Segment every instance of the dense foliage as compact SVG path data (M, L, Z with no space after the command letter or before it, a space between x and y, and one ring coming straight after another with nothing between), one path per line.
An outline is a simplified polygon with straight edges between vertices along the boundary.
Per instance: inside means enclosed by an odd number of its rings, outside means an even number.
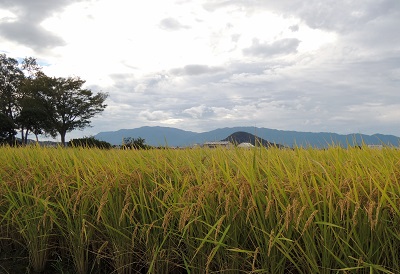
M124 138L123 141L122 147L125 149L149 149L152 147L145 143L145 139L144 139L140 137L136 138L130 137L126 137L128 138Z
M90 119L99 113L103 111L106 106L104 102L107 97L106 93L101 93L93 94L91 90L82 88L85 82L78 77L70 77L66 78L58 77L49 77L44 74L34 58L25 58L20 64L17 60L8 57L4 54L0 54L0 143L7 143L11 145L15 144L17 129L21 132L21 141L26 144L29 132L34 133L37 140L39 134L46 134L52 136L60 135L62 144L64 145L66 133L76 129L81 129L90 125Z
M346 149L333 147L326 150L301 149L285 150L256 148L251 150L231 149L155 150L118 150L42 148L18 148L2 147L0 153L0 264L3 270L14 273L25 272L27 267L32 271L51 273L321 273L400 273L400 150L385 147L381 150L352 148Z
M81 138L73 139L68 142L68 146L73 147L77 147L94 148L109 149L113 146L110 143L103 141L98 140L93 137L83 137L85 138Z

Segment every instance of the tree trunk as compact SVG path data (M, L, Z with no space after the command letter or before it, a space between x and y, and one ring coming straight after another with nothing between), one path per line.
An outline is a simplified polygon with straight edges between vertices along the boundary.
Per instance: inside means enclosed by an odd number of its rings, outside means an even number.
M26 146L27 143L29 130L27 129L25 133L25 140L23 140L23 141Z
M21 133L21 141L23 145L24 143L25 138L24 135L24 129L22 126Z
M65 146L65 140L66 132L60 132L61 140L61 144L64 148Z

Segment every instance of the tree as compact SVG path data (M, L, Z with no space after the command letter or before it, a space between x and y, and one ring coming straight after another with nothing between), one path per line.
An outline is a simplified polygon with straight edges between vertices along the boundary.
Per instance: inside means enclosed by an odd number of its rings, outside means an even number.
M8 126L3 126L2 135L8 134L7 140L11 144L15 143L16 128L20 130L22 142L26 144L29 131L34 133L38 139L37 135L44 133L45 122L48 118L45 109L43 109L41 102L37 100L36 95L38 84L43 82L42 80L45 76L37 63L35 58L29 57L25 58L20 65L16 59L6 57L6 55L2 54L0 56L0 112L6 116L1 119ZM8 133L3 130L8 129ZM54 133L54 131L48 131Z
M37 143L39 134L51 135L52 137L56 137L56 131L51 127L50 120L50 115L45 107L46 104L40 94L40 91L47 89L47 81L48 77L42 72L41 68L37 63L35 58L31 57L26 57L23 61L21 66L24 73L24 78L21 83L20 88L20 92L22 95L19 100L20 114L15 120L21 131L21 138L23 143L27 144L29 131L35 135Z
M1 119L2 126L0 129L1 133L0 133L9 144L15 143L16 127L15 120L19 113L20 109L18 102L22 95L19 88L22 80L24 79L24 75L22 71L19 67L18 61L15 59L7 57L5 54L0 54L0 113L2 114Z
M75 129L81 129L90 126L90 119L104 110L106 106L104 102L108 96L107 94L100 92L94 95L91 90L81 88L85 82L78 77L74 78L51 78L47 77L46 82L48 83L47 88L42 90L38 95L43 101L46 110L50 117L52 128L60 134L62 145L65 145L65 137L67 132L70 132Z
M33 68L35 72L33 74L32 71L32 60L26 58L24 62L27 60L31 62L30 67L28 67L28 76L22 81L21 88L22 97L19 100L20 111L19 115L16 119L16 122L20 128L22 141L26 144L29 132L32 132L36 137L37 142L39 134L49 135L56 138L57 133L52 124L51 114L49 111L48 103L42 95L49 92L47 90L51 88L51 78L48 77L36 67ZM26 68L26 63L23 64Z
M145 139L144 139L140 137L136 138L137 139L130 137L123 139L123 146L124 148L135 149L149 149L152 147L150 146L145 144Z
M20 130L23 142L27 142L27 137L30 131L36 135L41 134L48 134L55 137L57 133L60 133L62 145L65 145L65 139L66 133L76 129L82 129L90 125L90 119L99 113L103 111L106 106L104 102L107 97L105 93L93 94L91 90L82 88L85 82L78 77L74 78L53 78L46 76L38 65L35 58L30 57L24 59L21 65L15 59L6 57L6 54L0 54L0 107L1 121L0 134L2 139L7 140L10 144L15 143L16 128Z
M113 146L109 143L104 141L97 140L92 135L91 137L87 137L75 139L70 140L68 143L69 146L76 147L95 148L105 149L109 149Z
M21 129L22 141L26 145L29 132L32 132L35 136L38 143L38 135L42 134L51 136L56 137L57 133L52 126L51 116L49 114L45 106L41 100L37 98L28 98L23 99L21 103L21 111L19 115L16 120Z
M7 116L0 112L0 144L9 144L11 145L15 143L15 136L16 132L14 128L14 124L12 120Z

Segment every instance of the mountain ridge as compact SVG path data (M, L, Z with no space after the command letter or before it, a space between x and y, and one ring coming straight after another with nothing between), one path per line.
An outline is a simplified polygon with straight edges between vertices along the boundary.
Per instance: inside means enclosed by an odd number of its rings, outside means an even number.
M236 132L245 132L250 133L269 142L291 147L296 146L326 148L332 145L340 145L346 147L349 145L360 145L364 143L368 145L373 144L377 145L382 144L393 146L399 146L400 142L400 137L392 135L379 134L379 133L371 135L354 133L352 134L341 134L326 132L309 132L289 131L256 127L232 127L218 128L210 131L198 133L171 127L151 126L144 126L139 128L129 129L122 129L115 131L100 132L94 136L96 139L108 142L114 145L121 145L123 138L131 137L136 138L140 137L145 139L146 143L153 146L190 146L196 144L201 144L208 141L221 141Z
M228 141L235 144L236 145L243 143L249 143L255 146L273 147L277 147L279 148L283 147L282 145L275 143L270 142L254 135L250 133L241 131L237 131L221 141Z

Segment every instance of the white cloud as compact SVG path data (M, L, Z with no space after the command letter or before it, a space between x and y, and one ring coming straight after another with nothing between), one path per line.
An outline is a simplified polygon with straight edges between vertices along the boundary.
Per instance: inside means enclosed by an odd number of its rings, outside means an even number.
M203 104L202 105L189 108L182 111L182 113L188 114L193 118L194 118L198 119L203 117L205 113L210 112L212 112L212 109L208 107Z
M4 23L4 22L8 23L15 22L17 19L18 18L17 15L10 11L11 10L0 9L0 23Z
M170 113L162 111L142 111L139 113L139 117L142 117L150 121L156 121L165 120L169 120L171 116Z

